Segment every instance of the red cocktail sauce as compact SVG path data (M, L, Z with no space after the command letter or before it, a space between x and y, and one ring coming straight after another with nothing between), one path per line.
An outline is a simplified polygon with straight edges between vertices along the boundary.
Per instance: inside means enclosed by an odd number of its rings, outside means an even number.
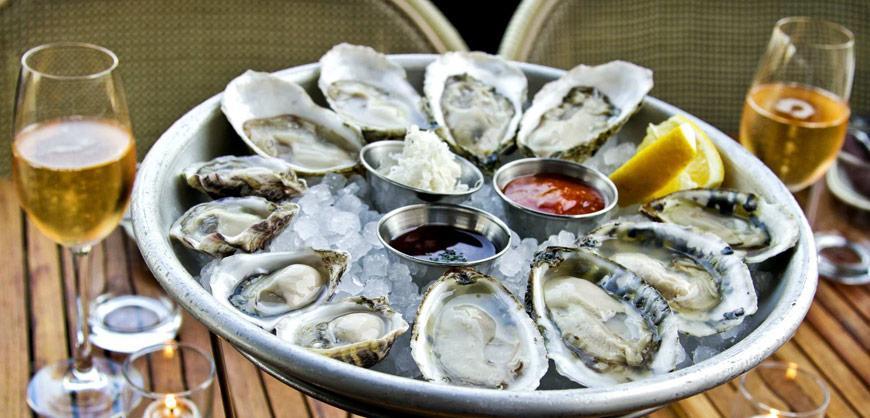
M542 173L533 175L519 177L511 181L504 187L503 192L507 198L524 207L541 212L559 215L576 215L596 212L605 208L605 200L601 193L596 189L580 180L559 174Z

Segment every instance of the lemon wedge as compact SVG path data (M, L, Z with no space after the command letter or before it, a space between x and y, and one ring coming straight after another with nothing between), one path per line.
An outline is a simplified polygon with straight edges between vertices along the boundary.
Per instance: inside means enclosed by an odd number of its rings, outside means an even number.
M691 163L676 177L663 187L647 198L651 200L677 191L698 188L716 188L722 185L724 177L724 165L716 147L704 131L687 117L683 115L677 115L658 125L650 125L647 130L647 135L639 146L639 150L644 148L679 125L688 124L693 128L696 134L697 146L697 154Z
M694 161L698 151L698 135L691 123L677 123L666 131L657 127L653 128L656 137L650 139L649 133L635 155L611 174L610 178L617 187L619 195L619 206L625 206L650 200L673 181Z

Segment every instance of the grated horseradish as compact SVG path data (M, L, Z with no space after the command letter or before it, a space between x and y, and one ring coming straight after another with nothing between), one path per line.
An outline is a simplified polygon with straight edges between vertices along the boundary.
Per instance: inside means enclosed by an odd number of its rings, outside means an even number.
M460 182L461 172L461 166L446 144L435 134L412 125L406 135L402 152L390 155L396 164L380 169L388 178L407 186L438 193L451 193L468 191L468 185Z

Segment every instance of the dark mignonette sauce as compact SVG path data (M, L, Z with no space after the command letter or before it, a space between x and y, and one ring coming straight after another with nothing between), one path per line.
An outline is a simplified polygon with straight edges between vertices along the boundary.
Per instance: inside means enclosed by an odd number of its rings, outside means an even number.
M436 225L424 225L405 232L390 241L390 246L405 254L421 259L438 262L449 263L477 261L494 255L496 250L492 242L485 236L476 232L447 225Z

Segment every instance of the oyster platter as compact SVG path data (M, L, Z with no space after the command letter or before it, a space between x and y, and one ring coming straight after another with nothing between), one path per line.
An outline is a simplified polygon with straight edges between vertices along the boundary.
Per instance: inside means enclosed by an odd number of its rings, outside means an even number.
M626 130L648 101L654 78L652 70L624 61L579 66L550 79L528 79L526 67L481 52L451 52L434 57L412 78L395 59L367 47L340 43L321 57L308 84L277 74L248 71L232 80L219 98L220 116L233 132L226 143L171 166L185 205L179 210L159 211L171 224L160 232L189 276L182 286L199 289L180 298L195 315L207 304L223 323L247 322L262 330L255 338L273 347L292 347L322 356L331 369L338 362L431 385L522 392L642 385L711 363L763 324L783 288L779 281L796 257L806 223L791 203L771 199L735 172L733 161L710 138L712 128L678 112ZM250 339L233 341L267 368L292 370L275 356L265 356ZM665 397L594 411L617 412L652 406L669 400ZM771 352L798 326L790 323L764 350ZM150 239L138 211L133 208L140 245ZM142 251L159 279L167 274L147 248ZM720 373L721 381L752 366L748 363ZM793 293L815 286L791 283Z

